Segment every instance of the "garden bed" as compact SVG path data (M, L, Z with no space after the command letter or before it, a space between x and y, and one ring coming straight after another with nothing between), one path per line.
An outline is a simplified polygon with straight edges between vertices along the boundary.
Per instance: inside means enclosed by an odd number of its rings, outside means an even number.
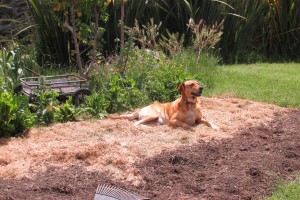
M257 199L266 195L270 195L279 180L292 178L300 171L300 110L280 107L273 105L245 100L236 99L228 95L216 98L203 98L203 115L222 128L217 131L203 125L195 126L189 129L173 128L166 126L145 126L135 127L132 122L125 120L112 120L108 119L93 121L72 122L31 129L24 138L0 139L0 199L93 199L98 184L111 184L157 200L167 199Z

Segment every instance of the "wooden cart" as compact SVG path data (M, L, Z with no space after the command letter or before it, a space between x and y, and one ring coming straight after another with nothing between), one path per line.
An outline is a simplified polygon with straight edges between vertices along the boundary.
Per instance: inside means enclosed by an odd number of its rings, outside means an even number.
M76 106L84 102L85 96L90 95L91 91L88 88L87 83L87 79L74 75L67 74L69 75L44 76L32 77L25 77L20 79L21 83L20 87L15 89L15 92L20 92L30 97L31 99L38 94L48 89L55 90L59 95L59 100L67 100L68 96L72 96L73 101Z

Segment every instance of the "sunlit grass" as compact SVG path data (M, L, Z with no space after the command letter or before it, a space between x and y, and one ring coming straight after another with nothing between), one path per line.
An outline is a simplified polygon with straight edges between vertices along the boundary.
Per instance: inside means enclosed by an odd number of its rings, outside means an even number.
M284 63L278 64L260 63L262 64L240 65L230 65L221 67L218 78L215 81L215 87L211 90L207 91L207 95L211 96L216 95L221 95L225 93L229 93L237 97L270 103L285 107L300 107L300 63Z
M265 200L293 200L300 199L300 175L297 179L291 182L280 184L275 191L272 196L266 198Z

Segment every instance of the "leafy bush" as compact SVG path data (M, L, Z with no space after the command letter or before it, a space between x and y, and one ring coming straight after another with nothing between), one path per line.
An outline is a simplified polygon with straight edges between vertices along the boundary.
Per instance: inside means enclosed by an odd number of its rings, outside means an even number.
M154 71L149 72L148 76L144 81L143 88L142 86L142 91L147 94L149 99L152 101L168 102L177 98L179 94L177 90L176 89L180 84L191 77L187 72L183 71L182 67L180 66L175 66L170 64L166 64L166 65L161 67L159 71L154 70Z
M109 103L108 101L105 97L104 93L99 93L94 91L92 94L93 95L87 96L85 98L85 102L87 106L87 112L93 116L94 117L101 118L105 117L105 115L107 111L108 105L109 107Z
M192 49L186 49L174 54L171 58L167 59L162 53L158 53L159 57L156 56L158 54L148 53L144 50L140 50L136 52L137 56L133 57L131 62L130 60L128 64L128 76L136 81L136 83L140 91L147 96L145 104L156 100L164 102L171 101L178 97L179 94L176 89L181 82L192 79L198 80L207 89L212 89L214 86L214 82L218 75L218 68L217 68L219 60L217 56L204 52L200 55L200 59L197 60L198 54Z
M72 99L70 96L67 100L67 101L62 104L58 101L57 97L59 97L59 95L56 91L48 89L41 93L36 95L36 99L35 101L37 104L33 106L37 116L37 123L40 124L44 125L48 125L55 122L63 122L72 121L76 120L77 116L82 112L81 108L76 108L76 106L72 103Z
M72 98L70 96L66 102L55 107L54 108L55 111L54 116L55 121L60 122L75 121L77 117L77 116L80 112L80 108L76 108L72 102Z
M99 106L97 109L99 114L104 106L108 105L105 109L108 113L122 111L145 105L151 102L156 101L167 102L176 99L179 95L177 88L184 80L195 79L199 81L207 88L211 89L214 85L214 81L217 75L217 70L218 58L204 52L201 54L199 62L197 59L197 54L192 50L185 50L178 53L168 60L166 56L162 53L145 49L140 50L136 49L131 52L128 58L127 66L124 75L120 75L112 65L105 66L93 74L89 81L90 83L91 89L99 95L91 98L99 98ZM93 103L89 103L89 107L98 107Z
M127 77L127 78L115 72L111 72L111 73L106 75L106 77L94 75L91 79L93 83L97 82L101 87L97 87L97 90L94 89L94 92L101 94L103 94L96 98L100 98L100 105L97 109L102 112L102 108L106 110L106 112L110 113L115 112L131 109L140 105L143 100L143 96L137 87L134 79ZM97 96L87 97L87 105L95 105L91 99Z
M31 74L28 74L33 71L29 68L35 68L38 66L37 65L34 58L34 52L25 53L26 50L18 45L13 43L11 47L2 48L0 51L0 76L3 76L4 78L5 85L7 86L7 89L13 91L14 87L20 82L20 78L24 76L26 74L32 76Z
M46 91L42 93L37 95L36 98L35 102L37 102L37 104L34 109L36 110L37 118L37 122L40 124L49 125L49 124L54 122L54 115L55 111L54 106L58 105L59 103L60 102L56 99L59 95L58 93L52 90L46 90Z
M25 132L23 131L25 130L33 125L36 119L35 115L32 114L29 109L28 101L28 97L24 96L19 96L13 95L10 93L1 89L0 90L0 137L5 137L14 136L18 134Z
M143 86L145 79L150 75L148 74L152 72L153 71L159 72L162 66L164 66L167 61L166 57L162 52L154 51L147 49L134 49L136 50L132 51L128 60L127 67L126 76L135 80L137 88L141 89Z
M219 74L218 64L220 60L218 56L211 54L213 53L202 52L202 53L198 62L197 59L197 53L192 50L194 49L186 49L186 50L174 55L171 61L174 64L182 66L182 69L192 76L188 77L192 79L200 80L206 89L213 89L215 84L215 80L218 78Z

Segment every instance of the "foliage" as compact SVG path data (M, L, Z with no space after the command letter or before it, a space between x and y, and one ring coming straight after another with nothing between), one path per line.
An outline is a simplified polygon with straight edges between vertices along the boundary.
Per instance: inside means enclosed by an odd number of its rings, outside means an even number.
M37 123L40 124L44 125L48 125L55 122L63 122L72 121L76 120L78 115L83 112L80 108L76 108L76 106L72 104L72 99L70 96L64 103L60 103L58 99L59 95L56 91L48 89L41 92L37 92L35 98L37 99L33 100L37 103L34 105L32 105L32 110L34 110L37 116Z
M69 33L63 32L61 28L57 22L58 19L62 20L64 19L63 12L61 12L55 16L50 10L50 5L44 1L38 0L27 0L30 9L30 13L34 21L31 23L36 24L33 29L35 40L32 41L35 45L38 54L37 57L37 61L40 66L46 66L53 63L58 64L64 65L66 66L70 64L71 55L69 53L68 46L70 43L71 38Z
M168 48L164 46L164 50L170 54L179 47L183 37L184 39L183 47L187 47L193 43L192 39L194 34L188 27L189 20L192 19L197 23L202 20L202 25L206 24L209 28L224 21L223 26L223 34L220 41L217 46L221 51L224 62L249 62L257 59L247 59L248 55L252 55L262 54L264 58L283 58L299 60L299 39L300 30L298 21L300 13L298 8L300 1L296 0L274 0L264 1L258 0L248 1L230 0L226 1L212 0L204 0L200 1L192 0L182 0L178 1L168 0L159 0L148 1L132 0L125 3L125 12L124 25L137 32L140 37L136 37L136 41L138 45L149 48L154 49L159 41L171 41L163 44L171 45L176 35L177 43L170 52L168 52ZM49 41L50 44L57 44L55 48L38 48L44 50L49 49L56 50L43 55L57 55L52 52L60 52L57 50L62 50L68 54L59 53L61 58L65 58L69 61L74 61L74 39L70 38L73 35L64 33L64 37L61 37L62 30L70 30L67 25L72 26L70 12L68 9L74 3L77 34L76 38L79 43L79 49L82 53L81 58L86 65L92 58L94 54L95 41L100 44L98 50L97 60L101 59L101 55L111 55L118 50L119 44L116 39L120 37L120 28L119 24L121 4L120 1L108 4L107 9L101 10L102 6L99 7L100 18L104 16L104 20L99 19L99 26L106 29L98 29L100 39L96 40L93 33L96 29L96 23L91 7L96 1L57 0L53 1L48 0L52 5L45 3L41 6L50 7L50 10L42 10L46 16L51 14L55 23L59 22L59 26L55 25L48 26L47 24L52 24L52 20L47 21L39 20L45 25L39 25L43 31L53 27L53 31L46 31L54 36L58 40L48 39L45 34L43 41ZM61 39L65 38L67 42L63 41L57 42ZM58 48L58 44L62 45L62 48ZM39 9L40 5L35 7ZM147 36L148 40L144 41ZM90 54L86 54L89 50Z
M81 112L80 109L76 108L77 107L72 104L72 99L73 98L69 97L66 102L62 103L64 104L59 104L58 106L54 107L55 111L54 116L55 116L54 118L56 122L60 122L75 121L77 118L77 114L78 116Z
M101 95L101 99L100 102L108 102L109 104L106 110L108 112L118 112L130 109L147 104L154 101L159 101L164 102L171 101L178 97L179 93L176 89L181 82L190 79L195 79L200 81L207 88L213 88L214 77L216 73L218 60L211 56L211 57L204 53L201 56L201 62L197 63L197 55L191 50L185 50L174 55L172 59L168 59L163 53L142 49L136 49L131 52L128 60L128 64L126 72L124 75L120 75L114 68L104 67L99 70L94 72L89 81L92 90ZM103 96L106 100L102 99Z
M265 25L263 31L263 44L264 50L268 56L277 55L293 59L298 58L299 60L300 44L300 29L299 25L300 13L299 9L300 7L300 0L269 0L265 2L267 2L268 10L266 14L266 18Z
M102 118L106 116L106 114L107 110L110 104L103 93L96 92L94 91L90 96L86 96L85 98L85 102L87 107L87 112L93 116L91 117Z
M175 65L183 66L182 67L182 69L190 74L192 78L200 80L203 85L207 91L208 90L212 89L215 87L215 83L219 77L219 69L217 66L219 65L220 59L219 57L211 53L206 52L204 51L200 56L200 60L196 52L192 49L187 49L185 50L180 52L174 55L171 61Z
M168 37L167 30L171 33L178 33L180 37L185 35L185 45L191 44L192 32L186 27L191 18L198 23L201 19L209 26L224 21L224 31L219 46L222 50L222 54L224 61L231 62L244 62L250 52L253 56L253 52L262 54L266 57L276 57L280 56L299 60L299 54L296 55L299 50L299 35L300 33L299 24L296 19L299 19L299 5L300 1L296 0L276 0L264 1L258 0L248 1L230 0L226 1L206 0L199 1L193 0L185 0L175 1L171 0L149 1L130 0L125 6L126 13L125 22L126 27L135 27L135 19L139 22L139 28L146 24L153 18L155 24L161 23L160 30L160 39L163 35ZM108 23L109 31L107 32L108 44L119 35L112 26L119 17L119 6L109 6L110 19Z
M127 34L134 39L141 48L147 48L153 50L157 49L158 45L157 43L159 34L159 29L161 25L161 23L157 24L155 24L153 19L151 18L149 23L146 24L148 25L143 25L140 28L137 21L135 21L135 26L131 28L130 27L126 27L127 29Z
M36 66L35 60L29 55L24 53L24 49L22 49L19 45L15 44L14 43L12 47L3 47L0 51L0 76L3 76L5 80L4 84L8 87L6 88L12 91L15 86L19 83L21 77L28 73L29 68L27 67L32 66Z
M130 53L127 66L126 76L131 78L135 80L136 82L137 88L141 89L144 83L144 81L147 77L150 72L153 71L159 71L161 67L166 61L166 57L162 52L149 50L150 49L140 49L134 48Z
M0 137L5 137L14 136L18 134L22 134L26 129L31 127L34 124L35 120L35 116L30 112L28 104L28 98L25 96L20 96L12 95L11 93L7 92L0 88Z
M129 110L140 105L142 101L143 95L136 86L136 83L134 79L127 77L127 78L117 73L113 72L109 74L106 74L105 78L98 74L94 74L91 78L92 83L98 82L98 86L99 85L103 86L101 88L97 87L99 89L97 90L94 89L95 93L104 94L99 96L100 98L105 97L105 100L101 99L99 103L101 104L100 109L105 108L108 113L124 111L125 110ZM87 104L91 104L89 99L94 97L88 97Z
M234 8L234 12L238 14L243 17L238 17L234 15L226 15L224 22L224 33L222 37L221 43L222 53L226 61L231 62L237 62L244 61L243 59L247 57L247 51L256 51L261 52L262 43L261 38L261 31L264 25L264 12L266 12L266 4L262 1L258 0L252 1L243 1L243 2L236 0L230 0L229 3Z
M194 42L194 47L198 54L197 62L199 61L199 57L202 51L204 50L209 51L210 49L214 49L216 45L220 40L221 38L222 32L221 30L223 25L223 21L219 24L214 24L210 27L207 26L202 19L197 23L196 24L192 18L189 21L188 27L192 30L192 32L194 35L193 44Z
M144 80L144 84L142 88L142 92L147 92L148 96L148 98L152 101L168 102L177 98L179 94L177 90L176 89L180 84L190 77L192 76L183 70L181 66L175 66L171 64L167 64L169 65L162 66L159 70L160 71L154 71L154 70L149 73L147 78Z
M182 36L180 37L178 33L170 33L167 29L167 36L162 35L159 41L160 47L161 47L163 51L168 53L168 55L172 56L177 53L179 53L182 49L183 51L184 45L184 36Z
M46 59L53 63L57 62L61 64L69 65L74 58L76 61L81 75L87 74L93 67L100 55L98 50L101 46L103 40L101 37L104 31L104 29L98 23L107 21L106 6L105 1L95 0L84 1L68 0L49 0L45 2L40 0L28 0L28 1L32 15L39 26L36 32L37 36L43 41L48 41L43 43L39 42L36 46L40 49L42 56L49 55L52 57ZM89 66L85 66L89 60L90 62Z
M60 95L58 93L53 90L51 90L49 89L36 95L37 100L36 98L35 102L37 102L37 105L34 106L37 114L37 122L40 124L49 125L49 124L54 122L55 120L55 106L59 104L59 102L56 98Z

